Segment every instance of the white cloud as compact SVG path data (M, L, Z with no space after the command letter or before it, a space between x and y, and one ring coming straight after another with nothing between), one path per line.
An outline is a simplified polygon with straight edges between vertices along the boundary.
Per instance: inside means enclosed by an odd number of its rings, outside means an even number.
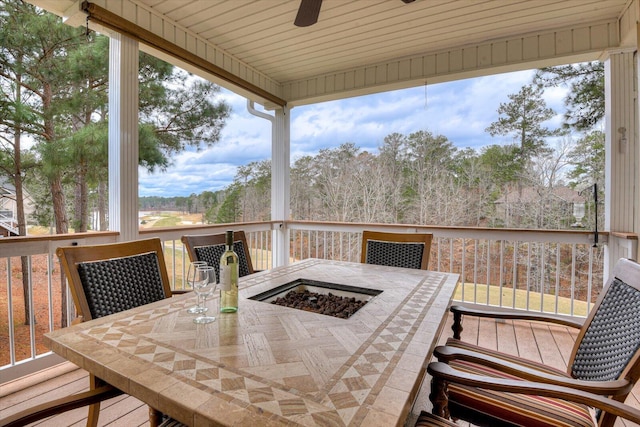
M471 147L477 149L487 145L510 142L510 137L492 137L484 130L498 118L497 110L500 104L508 102L508 95L517 93L522 86L531 82L533 70L438 84L373 95L298 107L291 111L291 157L293 161L304 155L313 155L323 148L334 148L345 142L352 142L364 150L375 151L387 135L397 132L405 135L422 130L445 136L459 148ZM247 111L245 98L224 90L221 95L233 110L223 130L220 142L209 148L181 153L173 159L173 164L167 172L150 174L140 170L140 195L161 195L165 196L197 194L205 190L216 191L232 183L237 166L271 158L271 122L254 116ZM559 114L548 122L550 126L559 126L564 112L563 100L567 88L545 89L544 100Z

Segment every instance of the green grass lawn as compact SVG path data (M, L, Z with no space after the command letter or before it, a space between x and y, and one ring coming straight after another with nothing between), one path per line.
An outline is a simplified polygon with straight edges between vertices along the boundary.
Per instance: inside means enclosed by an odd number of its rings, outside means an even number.
M172 216L166 215L162 215L162 218L156 221L153 226L156 227L173 227L178 226L178 224L182 221L180 217L178 216L170 215Z
M571 298L558 297L556 311L556 299L554 295L545 294L543 300L543 311L551 313L566 314L571 314ZM513 307L513 289L503 287L501 291L498 286L489 286L489 305L509 307ZM464 290L465 295L464 302L474 302L481 304L487 304L487 285L480 284L476 285L475 298L477 299L474 301L474 285L466 282ZM527 292L523 290L516 290L515 301L515 308L522 309L527 309ZM528 296L529 304L529 308L533 311L539 311L541 303L541 293L529 292ZM573 315L578 316L587 316L587 303L584 301L573 300ZM462 301L462 286L459 284L454 295L454 300ZM502 295L502 305L500 298Z

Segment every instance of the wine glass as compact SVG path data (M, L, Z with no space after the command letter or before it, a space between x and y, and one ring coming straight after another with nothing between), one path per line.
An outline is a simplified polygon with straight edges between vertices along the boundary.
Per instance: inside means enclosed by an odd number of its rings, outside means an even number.
M190 287L195 291L195 287L194 283L196 275L196 271L198 267L207 266L207 263L203 261L195 261L190 263L188 268L187 275L187 282ZM198 294L196 306L189 308L187 311L192 314L201 314L207 311L205 307L200 304L200 297Z
M214 268L210 266L197 266L194 284L194 289L198 296L203 298L203 307L206 303L206 299L213 294L217 285L217 282ZM207 316L203 314L193 319L193 322L199 324L204 324L213 322L216 318L213 316ZM205 312L209 309L204 306Z

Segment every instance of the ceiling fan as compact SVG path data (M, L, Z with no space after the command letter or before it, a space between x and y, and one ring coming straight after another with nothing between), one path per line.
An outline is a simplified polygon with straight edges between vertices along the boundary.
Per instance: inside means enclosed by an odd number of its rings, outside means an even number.
M322 0L301 0L297 15L293 24L299 27L306 27L315 24L318 20L319 15L322 3ZM407 4L412 2L416 0L401 0L406 4Z

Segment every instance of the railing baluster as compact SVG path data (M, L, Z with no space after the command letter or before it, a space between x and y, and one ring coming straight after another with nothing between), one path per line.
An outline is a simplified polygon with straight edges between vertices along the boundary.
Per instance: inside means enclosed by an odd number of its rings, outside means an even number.
M526 284L526 288L527 292L526 299L526 310L530 309L530 287L531 259L531 245L530 243L526 243L527 249L527 261Z
M544 310L544 294L546 293L545 284L544 277L545 279L545 270L546 266L545 259L545 243L542 243L539 247L539 282L540 304L540 311L543 312Z
M51 276L54 255L49 252L46 256L47 278L48 302L48 313L49 327L49 331L53 331L54 327L54 315L53 292L53 284Z
M504 258L504 240L500 240L499 243L500 248L499 255L499 305L503 307L503 288L504 282L503 284L504 278L503 280Z
M11 266L11 258L6 258L7 272L6 272L8 280L7 281L7 300L9 309L7 310L8 316L8 328L9 341L10 365L15 365L16 361L16 357L15 350L16 347L15 342L15 334L14 327L15 323L14 319L13 302L12 281Z
M461 287L462 285L461 293L461 297L462 301L465 301L466 269L466 240L467 239L463 238L461 239L462 245L462 254L461 277Z
M451 273L453 272L454 264L454 238L449 238L449 272Z
M477 290L478 284L477 280L478 270L478 240L475 240L474 243L474 278L473 276L474 282L474 295L473 302L476 303L478 302L477 295Z
M486 279L485 283L486 289L486 305L490 305L490 286L491 281L490 277L491 267L491 250L490 252L491 244L491 240L487 239L485 244L486 250Z
M560 286L560 275L561 271L560 260L560 245L556 244L555 246L556 250L556 270L555 281L556 279L555 286L555 313L558 314Z
M32 257L30 254L27 259L28 279L28 296L24 296L28 299L29 311L30 315L29 324L30 335L31 357L35 358L37 354L36 347L36 329L35 331L36 317L35 308L33 294L33 274L30 274L33 270L31 265ZM22 272L23 275L27 274L23 270Z
M512 242L513 248L513 254L512 277L512 287L513 291L512 298L512 307L516 309L517 286L517 262L519 251L519 242L517 241Z

